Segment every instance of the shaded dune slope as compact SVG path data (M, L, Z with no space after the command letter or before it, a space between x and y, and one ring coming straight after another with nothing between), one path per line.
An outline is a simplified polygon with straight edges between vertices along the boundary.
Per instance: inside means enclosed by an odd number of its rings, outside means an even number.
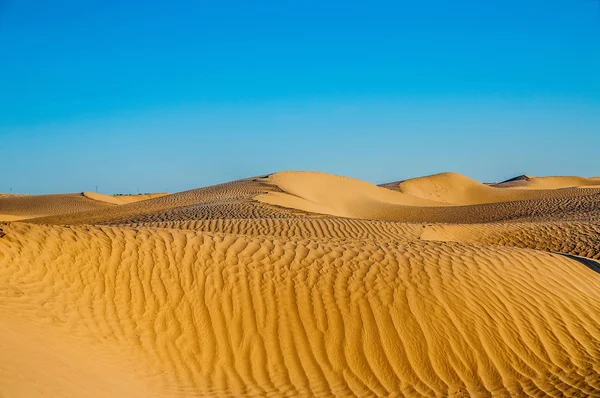
M552 176L536 177L525 175L519 177L507 180L501 183L495 184L492 186L500 188L517 188L540 189L560 189L576 187L596 187L600 186L600 182L596 177L587 178L576 176Z
M470 396L485 395L592 396L600 390L600 275L578 261L561 256L529 250L447 242L337 242L315 239L292 239L226 235L163 229L83 226L70 228L12 223L0 243L0 318L19 312L19 324L45 331L50 347L72 341L76 347L90 347L89 356L100 369L118 369L122 374L114 383L127 379L153 391L144 396L236 395L367 396ZM0 362L0 394L13 365L29 347L29 335L11 334L12 347ZM41 396L80 389L75 378L72 385L25 384L12 387L33 389ZM101 387L96 384L87 385L89 395ZM113 373L106 373L106 384L110 386ZM60 368L48 368L47 373L60 372ZM121 358L132 358L131 363L123 363Z

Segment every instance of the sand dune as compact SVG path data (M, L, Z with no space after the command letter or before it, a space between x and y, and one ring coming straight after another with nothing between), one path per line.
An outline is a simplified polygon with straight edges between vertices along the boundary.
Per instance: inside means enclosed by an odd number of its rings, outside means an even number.
M501 201L498 195L501 192L467 177L457 173L442 173L433 175L384 184L382 186L407 194L439 202L451 204L477 204Z
M517 188L540 189L556 189L578 187L598 187L600 183L598 179L573 176L557 176L535 177L524 175L523 178L511 179L495 185L495 187L504 188Z
M90 192L83 192L84 196L85 196L91 199L110 203L119 205L123 204L134 203L168 195L170 193L153 193L132 195L107 195L98 193Z
M107 381L119 369L119 375L112 388L123 382L153 391L156 396L229 395L284 395L337 396L437 395L466 396L483 394L588 395L600 390L600 320L600 275L574 259L526 250L444 242L358 243L260 238L158 229L29 226L14 224L7 228L9 238L0 240L1 315L20 313L19 327L29 331L42 327L51 347L90 347L88 359ZM30 355L41 349L28 343L32 335L19 333L17 328L2 332L10 336L11 348L1 363L0 386L11 385L16 394L52 395L57 384L10 384L12 363L22 363L24 356L47 363L47 357ZM85 384L89 380L83 376L58 386L68 393L85 387L91 396L111 389L102 383ZM69 367L48 369L56 378Z
M600 189L519 189L490 187L463 176L449 173L405 181L390 189L349 178L320 173L284 172L124 204L110 196L85 193L10 203L12 213L41 206L50 216L0 225L6 235L0 239L0 397L50 397L329 396L600 396ZM81 208L83 202L97 207Z
M449 241L520 247L544 251L571 254L600 260L600 222L568 222L560 221L558 222L540 222L496 223L461 225L427 225L422 231L420 239L443 241Z
M292 219L220 219L183 222L174 222L135 224L128 225L135 228L144 227L179 229L188 229L212 233L274 237L313 239L327 239L334 241L372 240L376 242L391 241L431 240L473 243L534 249L542 251L571 254L600 260L600 221L513 222L474 224L427 224L392 222L336 218L296 218Z
M269 182L267 177L255 177L207 187L196 189L111 208L100 211L90 211L44 218L34 221L39 223L54 224L117 224L151 222L178 221L190 221L202 219L229 218L252 218L293 217L295 210L263 204L253 199L257 195L273 191L282 192L279 188Z
M84 193L41 195L10 195L4 194L0 195L0 221L11 221L35 218L38 217L55 216L88 211L99 211L101 212L114 205L138 202L167 195L167 193L160 193L136 195L111 196L92 192L82 192Z
M506 183L518 181L528 180L535 177L527 174L523 174L506 180L501 183Z
M83 194L72 193L74 194L39 195L11 195L0 197L0 216L0 220L7 221L60 214L72 213L81 211L102 209L111 206L111 204L90 199Z
M283 172L188 191L139 202L97 210L39 218L31 222L43 224L70 224L139 225L163 223L176 223L182 225L200 220L227 219L320 218L340 217L389 221L416 222L471 223L547 219L572 221L599 217L600 188L555 190L544 190L541 198L535 199L467 205L452 205L428 200L382 188L358 180L321 173ZM538 192L523 190L509 190L496 188L495 191Z
M261 202L289 208L293 208L312 213L319 213L342 217L380 219L387 219L389 213L393 213L398 206L442 206L442 203L396 192L391 191L360 180L322 173L310 172L294 172L290 171L277 173L268 176L268 181L278 187L281 191L274 191L256 196L255 199Z
M449 204L466 205L540 199L572 195L577 193L556 191L556 188L570 188L584 186L594 186L599 189L598 183L579 177L544 177L536 178L523 175L499 184L487 185L457 173L442 173L433 175L411 179L395 183L384 184L385 187L410 195L425 199ZM532 188L529 190L499 189L499 188L512 188L521 187Z
M364 219L418 222L451 222L455 223L486 222L541 216L566 215L565 208L569 209L574 218L579 211L587 216L590 211L594 213L599 199L600 189L547 190L514 190L489 187L460 175L452 173L445 173L402 182L398 188L399 192L384 189L358 180L318 173L285 172L270 175L267 180L281 189L253 197L263 203L314 213L322 213L334 216ZM450 204L468 204L461 206L446 207Z

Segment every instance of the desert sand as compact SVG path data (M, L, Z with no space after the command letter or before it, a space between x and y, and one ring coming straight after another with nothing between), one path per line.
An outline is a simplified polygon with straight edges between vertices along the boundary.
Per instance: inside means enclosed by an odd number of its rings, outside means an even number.
M369 396L454 397L521 396L600 396L600 184L597 178L523 176L489 186L453 172L379 185L351 178L313 172L281 172L173 194L158 194L136 200L85 192L80 194L0 197L0 227L5 235L0 241L0 397Z
M536 177L527 175L523 175L495 185L493 186L503 188L507 187L516 188L543 189L555 189L577 187L598 187L600 184L598 177L585 178L576 176L558 176Z
M81 193L42 195L20 195L0 194L0 221L14 221L53 215L60 215L79 212L87 210L93 210L104 209L113 205L118 205L128 203L132 203L167 195L167 193L158 193L134 195L124 195L114 196L91 192L83 192Z

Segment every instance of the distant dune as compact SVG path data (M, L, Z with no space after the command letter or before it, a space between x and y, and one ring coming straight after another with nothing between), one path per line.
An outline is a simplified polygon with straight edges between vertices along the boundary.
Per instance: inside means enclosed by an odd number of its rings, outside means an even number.
M51 224L140 224L172 222L182 223L213 219L261 219L305 217L342 217L388 221L470 223L547 218L569 220L586 219L596 211L598 188L541 191L541 196L532 191L538 199L516 200L470 205L453 205L429 200L379 187L362 181L323 173L285 172L262 177L256 177L164 196L136 203L127 204L97 211L90 211L58 215L36 219L31 222ZM510 190L520 195L524 192L526 197L530 191ZM508 190L496 188L500 192Z
M41 195L0 195L0 221L12 221L39 217L68 214L86 211L92 211L109 208L113 205L136 202L166 195L168 193L160 193L137 195L110 196L91 192L82 192L84 193Z
M0 197L0 220L12 219L24 219L51 215L71 213L81 211L101 209L111 205L109 204L91 200L82 194L72 193L74 194L38 195L9 195Z
M18 397L371 396L425 397L600 396L600 189L583 177L519 177L492 187L455 173L445 173L378 186L351 178L313 172L281 172L173 194L155 194L142 200L91 193L0 198L0 214L44 216L0 225L5 235L0 241L0 397Z
M282 172L269 175L268 181L278 187L281 191L274 191L254 197L260 202L289 208L293 208L308 212L327 214L335 216L355 218L384 219L394 216L386 213L392 213L400 206L440 206L444 203L390 191L363 181L349 178L322 173L308 172Z
M108 195L86 191L82 193L87 198L99 201L104 202L110 203L118 205L138 202L159 197L164 196L170 193L155 193L131 195Z
M578 187L600 187L600 181L596 178L586 178L574 176L554 176L540 177L522 176L526 178L512 179L494 185L495 187L504 188L518 188L541 189L556 189Z
M511 179L499 184L486 185L457 173L442 173L429 176L406 180L396 183L383 184L386 188L394 189L402 193L429 200L450 204L467 205L550 198L560 196L565 196L565 193L555 191L556 188L570 188L595 185L599 188L598 182L594 182L580 177L551 177L537 178L524 175ZM531 190L498 189L501 188L531 188ZM566 193L567 197L573 193Z

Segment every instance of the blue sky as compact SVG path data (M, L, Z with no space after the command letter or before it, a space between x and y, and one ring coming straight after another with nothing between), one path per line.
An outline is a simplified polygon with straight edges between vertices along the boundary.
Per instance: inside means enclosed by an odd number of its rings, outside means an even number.
M444 171L456 171L483 181L501 180L520 173L600 175L600 0L418 1L154 1L62 1L0 0L0 191L40 193L92 190L96 184L102 192L177 191L285 169L316 170L357 177L376 183Z

